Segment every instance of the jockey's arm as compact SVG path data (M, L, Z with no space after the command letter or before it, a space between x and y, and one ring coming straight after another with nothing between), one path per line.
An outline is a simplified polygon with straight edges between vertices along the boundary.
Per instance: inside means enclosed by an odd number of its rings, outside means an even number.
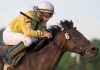
M27 24L22 26L22 32L26 35L32 37L39 37L37 38L42 37L44 36L45 32L38 30L33 30L31 24L32 23L27 23Z

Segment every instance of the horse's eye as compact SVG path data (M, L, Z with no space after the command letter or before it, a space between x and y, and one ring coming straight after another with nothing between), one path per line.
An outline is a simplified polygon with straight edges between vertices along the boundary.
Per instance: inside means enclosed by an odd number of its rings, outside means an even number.
M65 37L68 41L70 38L70 36L68 32L65 33Z

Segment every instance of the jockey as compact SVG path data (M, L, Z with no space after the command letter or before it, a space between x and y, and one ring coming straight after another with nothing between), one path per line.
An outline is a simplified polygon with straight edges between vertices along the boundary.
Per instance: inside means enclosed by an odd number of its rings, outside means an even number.
M22 12L24 13L20 12L22 13L14 19L8 26L3 33L3 42L7 45L18 45L16 48L11 51L12 54L8 55L13 57L13 54L15 55L17 53L29 46L33 43L36 43L38 40L38 38L42 38L46 37L48 38L52 37L52 34L51 33L47 31L46 26L46 22L53 16L54 12L54 7L51 3L46 1L47 2L42 2L35 6L34 6L33 10L30 10L26 12ZM20 49L20 50L17 49L21 48ZM11 64L13 64L12 62Z

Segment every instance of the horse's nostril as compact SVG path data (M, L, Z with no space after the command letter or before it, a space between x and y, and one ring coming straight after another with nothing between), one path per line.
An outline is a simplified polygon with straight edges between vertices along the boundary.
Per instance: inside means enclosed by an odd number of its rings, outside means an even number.
M94 50L92 51L95 51L97 49L94 47L90 49Z

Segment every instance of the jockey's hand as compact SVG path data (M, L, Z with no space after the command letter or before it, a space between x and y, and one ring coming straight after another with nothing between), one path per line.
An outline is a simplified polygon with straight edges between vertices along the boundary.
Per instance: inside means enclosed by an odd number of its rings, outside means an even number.
M44 32L44 35L41 37L52 38L52 33L48 32Z

